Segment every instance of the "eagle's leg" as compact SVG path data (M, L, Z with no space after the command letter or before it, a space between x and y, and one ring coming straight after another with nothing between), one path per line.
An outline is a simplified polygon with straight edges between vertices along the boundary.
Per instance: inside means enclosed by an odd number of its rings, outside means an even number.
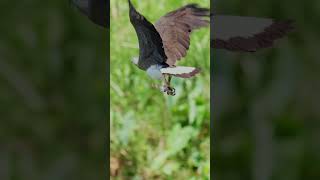
M167 79L166 78L166 74L162 74L164 80L164 84L162 89L160 89L164 92L167 92L168 93L169 88Z
M167 94L170 95L174 96L175 94L175 88L171 87L170 84L172 76L173 75L168 75L168 79L167 84L168 89Z
M164 78L164 82L166 87L170 87L170 81L169 78L170 80L170 75L164 74L163 73ZM168 75L168 79L166 78Z
M167 95L171 95L174 96L175 94L175 89L170 86L171 79L172 77L171 75L163 74L164 83L163 88L163 90L162 91L167 93Z
M168 80L168 86L170 90L171 88L172 93L175 93L175 88L171 87L170 82L171 84L172 75L169 75Z

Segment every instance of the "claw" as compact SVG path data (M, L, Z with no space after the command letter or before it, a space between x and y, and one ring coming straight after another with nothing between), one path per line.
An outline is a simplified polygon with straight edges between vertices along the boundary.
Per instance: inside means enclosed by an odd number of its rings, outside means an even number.
M175 88L167 87L167 92L166 90L167 94L168 95L175 96L176 92L175 94Z

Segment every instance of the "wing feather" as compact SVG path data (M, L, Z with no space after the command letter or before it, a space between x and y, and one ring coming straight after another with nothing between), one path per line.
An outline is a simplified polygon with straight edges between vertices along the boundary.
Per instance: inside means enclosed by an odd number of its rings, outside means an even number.
M194 30L199 28L209 26L209 21L204 17L209 17L210 13L209 14L209 9L205 8L201 8L195 4L189 4L174 11L170 12L164 16L159 19L155 25L155 27L159 33L163 41L163 45L167 59L166 63L171 66L175 65L176 61L186 56L188 50L190 45L190 33Z
M165 54L165 52L163 48L163 43L160 35L153 25L153 24L148 21L145 17L138 12L136 10L132 4L130 0L128 0L129 4L129 13L130 21L134 28L138 37L139 45L139 56L138 67L141 69L145 70L151 66L151 65L158 64L165 64L167 58Z

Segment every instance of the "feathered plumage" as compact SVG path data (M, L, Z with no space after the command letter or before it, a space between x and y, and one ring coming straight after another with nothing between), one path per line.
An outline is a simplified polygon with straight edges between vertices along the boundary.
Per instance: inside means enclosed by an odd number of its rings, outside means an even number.
M161 75L168 76L168 80L164 77L166 84L170 91L170 82L171 76L183 78L189 78L194 76L201 71L199 68L192 67L176 66L177 61L186 56L190 45L190 34L196 29L208 26L209 22L208 17L211 17L211 33L210 44L211 48L222 49L233 51L254 52L262 48L271 47L276 40L284 36L293 29L293 21L277 21L267 18L244 17L236 16L225 16L210 14L208 8L202 8L195 4L189 4L168 13L159 19L154 25L136 10L130 0L128 0L129 6L129 13L130 21L136 32L139 43L139 58L134 59L134 63L141 69L147 71L147 74L158 79ZM99 25L107 28L109 24L108 11L109 4L104 0L71 0L81 11L88 16L90 20Z

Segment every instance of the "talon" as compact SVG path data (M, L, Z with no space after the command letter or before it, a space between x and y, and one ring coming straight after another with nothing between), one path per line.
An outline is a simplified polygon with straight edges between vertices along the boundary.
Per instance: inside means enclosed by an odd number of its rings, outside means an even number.
M175 96L175 92L171 91L170 90L170 95L173 96Z
M175 96L176 92L175 94L175 89L171 87L167 87L166 91L167 89L166 93L167 91L167 95Z

